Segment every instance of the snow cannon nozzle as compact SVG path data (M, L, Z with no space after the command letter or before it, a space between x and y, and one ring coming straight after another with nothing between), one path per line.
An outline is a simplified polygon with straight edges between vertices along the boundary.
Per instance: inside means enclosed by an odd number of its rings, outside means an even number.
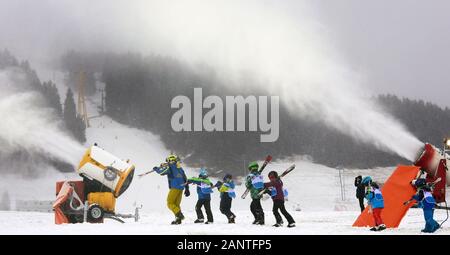
M422 149L418 152L414 165L421 168L421 171L425 173L431 177L435 177L437 173L436 172L439 167L441 163L441 161L445 159L444 153L436 147L430 143L426 143Z

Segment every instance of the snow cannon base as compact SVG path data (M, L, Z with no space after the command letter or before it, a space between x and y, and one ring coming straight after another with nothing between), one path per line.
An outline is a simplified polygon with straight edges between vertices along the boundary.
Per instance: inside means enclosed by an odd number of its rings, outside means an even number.
M55 224L74 223L81 223L85 222L92 223L103 223L105 218L109 218L124 223L124 221L120 218L134 218L137 222L139 219L139 208L136 207L135 214L115 214L115 208L116 198L112 192L87 192L84 181L62 181L56 183L56 192L57 196L53 206L55 214Z

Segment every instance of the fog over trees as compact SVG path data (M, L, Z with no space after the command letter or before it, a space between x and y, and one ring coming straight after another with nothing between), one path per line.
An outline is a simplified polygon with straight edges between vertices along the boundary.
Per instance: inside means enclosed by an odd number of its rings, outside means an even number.
M280 100L280 137L275 143L259 143L259 132L174 132L170 124L171 118L176 109L169 107L173 97L184 94L192 100L194 88L202 87L204 96L215 95L220 97L242 95L264 95L264 91L249 91L246 85L251 82L255 82L251 77L238 86L240 90L232 90L217 78L214 71L206 66L193 68L176 59L156 55L146 56L131 53L121 54L71 52L75 60L85 63L101 73L101 79L106 85L106 111L109 116L122 123L154 132L159 135L167 147L184 158L185 163L195 166L204 166L217 170L225 170L236 173L241 173L249 161L263 159L266 154L271 154L277 159L298 155L309 155L315 162L334 167L338 166L366 168L380 166L389 166L408 162L400 157L381 151L373 146L363 143L311 119L302 119L289 113ZM443 137L447 135L447 128L450 123L450 110L441 108L430 103L398 97L394 95L382 95L366 100L376 100L390 113L404 124L415 135L421 140L440 145ZM204 108L203 113L208 112Z

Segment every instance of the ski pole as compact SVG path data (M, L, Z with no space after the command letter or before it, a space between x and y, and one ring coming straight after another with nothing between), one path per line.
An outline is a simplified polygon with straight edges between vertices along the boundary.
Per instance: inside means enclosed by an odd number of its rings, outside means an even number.
M410 199L410 200L404 202L403 205L405 206L412 202L414 199Z
M142 174L139 174L138 177L140 177L140 178L153 172L154 172L156 171L152 169L151 171L146 172Z

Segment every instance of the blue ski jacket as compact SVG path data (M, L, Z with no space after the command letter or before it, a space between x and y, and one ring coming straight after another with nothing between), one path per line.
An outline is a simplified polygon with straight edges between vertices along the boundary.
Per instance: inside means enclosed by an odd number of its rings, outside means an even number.
M161 175L167 175L168 181L169 189L175 189L182 190L188 185L185 185L186 181L187 183L187 178L183 169L182 167L181 169L180 163L169 163L167 166L163 167L154 167L155 172L156 172Z
M372 191L370 191L366 193L365 197L368 201L368 203L373 209L380 208L384 208L384 200L381 192L380 189L375 189Z
M413 199L417 201L418 202L418 206L424 210L433 210L435 206L436 202L431 192L422 190L420 190L417 194L413 196Z
M236 196L236 194L234 190L235 186L234 182L232 180L228 182L224 182L219 189L220 193L221 191L221 199L224 196L229 196L231 198L235 198Z
M212 186L213 188L213 186L212 182L208 179L196 178L190 178L188 181L188 183L192 183L197 185L197 189L198 199L201 200L209 200L211 199L211 195L209 194L213 193Z

